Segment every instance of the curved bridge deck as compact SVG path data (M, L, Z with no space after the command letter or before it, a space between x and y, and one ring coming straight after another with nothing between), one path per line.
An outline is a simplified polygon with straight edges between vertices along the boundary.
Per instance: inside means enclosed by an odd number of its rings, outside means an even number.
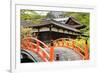
M61 42L66 41L68 41L66 43L62 43L62 46L60 43L60 46L56 47L58 46L52 47L54 46L49 47L44 43L41 41L35 38L30 37L23 39L23 41L21 43L21 48L22 50L26 50L29 54L31 54L31 56L33 56L37 62L45 62L52 61L50 62L55 61L67 61L82 60L89 59L89 53L87 45L84 49L83 51L81 47L80 49L80 47L75 45L75 41L72 40L71 39L69 44L68 39L60 39L60 41L63 41ZM59 42L59 40L55 41L58 42ZM29 56L30 56L30 55L26 54Z

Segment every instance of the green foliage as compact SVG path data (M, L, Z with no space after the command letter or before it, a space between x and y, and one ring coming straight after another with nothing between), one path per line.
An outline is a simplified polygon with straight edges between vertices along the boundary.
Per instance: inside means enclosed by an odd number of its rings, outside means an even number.
M81 23L85 25L89 25L89 15L90 17L89 13L84 13L86 12L82 13L84 12L66 12L65 16L72 16Z
M84 39L75 39L75 45L78 46L83 50L84 50L85 46L85 44L86 40ZM88 38L87 43L89 49L90 47L90 41L89 43L90 40Z
M21 20L28 20L32 21L33 24L37 24L41 23L41 18L42 20L45 16L40 15L34 11L32 10L21 10L21 18L20 16Z
M32 34L32 28L25 28L21 26L21 38L23 38L27 37L27 36Z

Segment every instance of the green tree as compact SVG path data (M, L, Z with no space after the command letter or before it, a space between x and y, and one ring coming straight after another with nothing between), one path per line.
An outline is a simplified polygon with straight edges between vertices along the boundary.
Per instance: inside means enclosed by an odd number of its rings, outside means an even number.
M45 18L45 16L40 15L34 11L32 10L25 10L23 9L20 11L21 17L20 16L21 20L28 20L32 22L33 24L37 24L41 23L43 18Z

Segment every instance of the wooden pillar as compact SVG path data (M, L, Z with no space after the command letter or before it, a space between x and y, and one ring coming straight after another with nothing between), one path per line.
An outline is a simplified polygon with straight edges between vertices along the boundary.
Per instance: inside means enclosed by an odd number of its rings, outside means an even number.
M62 47L64 47L65 40L63 38L62 41ZM64 36L64 32L63 34L62 38Z
M36 35L35 39L36 38L39 39L39 37L40 27L37 27L38 32L37 30Z
M58 33L59 34L59 27L57 31ZM59 35L58 36L59 39Z
M52 25L49 26L50 32L50 40L51 44L50 49L50 61L51 63L54 59L54 47L52 37Z
M49 26L50 34L50 43L52 40L52 25Z

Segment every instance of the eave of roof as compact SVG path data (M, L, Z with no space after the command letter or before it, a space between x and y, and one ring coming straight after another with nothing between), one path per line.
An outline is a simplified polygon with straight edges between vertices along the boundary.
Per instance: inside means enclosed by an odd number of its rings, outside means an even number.
M76 29L69 26L70 25L66 26L62 23L58 22L54 20L51 20L51 24L52 23L58 26L72 31L79 32L80 32L80 31Z
M34 27L32 28L36 27L40 27L47 26L51 24L55 25L64 29L71 30L69 31L79 32L80 34L80 31L74 28L69 25L66 26L64 23L61 23L52 19L51 20L44 22L46 23L39 24L35 24L24 22L25 23L21 22L22 25L24 25L24 27ZM28 25L27 26L27 24L28 24Z
M80 27L84 26L84 25L77 21L74 17L69 17L76 23L80 25L75 25L75 27Z
M75 25L73 26L69 25L72 27L77 29L81 29L87 27L84 25Z

